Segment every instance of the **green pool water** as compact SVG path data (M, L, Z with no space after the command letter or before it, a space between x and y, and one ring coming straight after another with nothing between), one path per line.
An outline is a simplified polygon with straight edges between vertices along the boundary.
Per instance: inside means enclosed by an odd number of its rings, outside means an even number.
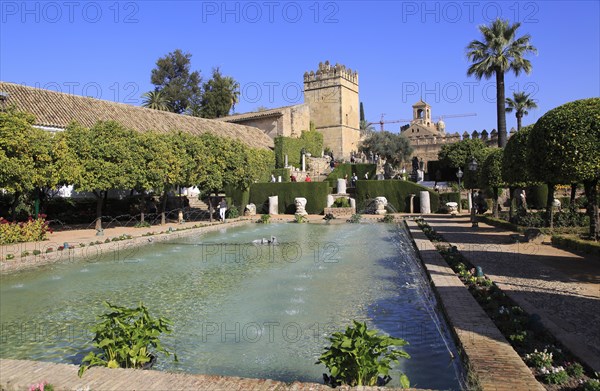
M405 348L413 358L401 362L397 368L408 375L414 387L438 389L460 389L462 370L449 351L457 357L456 349L435 306L435 299L404 230L388 224L346 224L338 225L304 224L254 224L195 236L174 236L169 242L151 243L130 252L59 264L4 276L0 280L0 357L48 361L78 364L91 346L90 326L104 309L102 301L132 307L142 300L153 314L168 317L174 322L172 334L164 337L164 344L179 355L178 364L160 357L154 369L195 373L320 382L326 367L314 364L332 332L343 330L355 318L388 334L405 339L411 344ZM253 245L252 240L277 236L278 246ZM397 384L398 376L395 371L391 385Z

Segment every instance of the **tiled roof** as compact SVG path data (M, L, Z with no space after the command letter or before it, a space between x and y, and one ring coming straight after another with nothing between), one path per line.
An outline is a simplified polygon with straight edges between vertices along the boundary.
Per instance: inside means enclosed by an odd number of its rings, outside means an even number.
M274 147L273 140L258 128L219 121L161 111L119 103L41 89L0 81L0 91L9 94L4 104L8 107L14 105L16 109L29 112L35 115L36 121L35 125L53 128L66 128L73 120L86 127L90 127L100 120L114 120L126 127L138 131L154 130L163 133L175 131L181 131L193 134L199 134L210 132L217 135L239 140L252 147L265 149Z
M278 117L283 115L283 111L288 108L293 106L283 106L285 107L280 107L273 109L269 109L260 111L237 114L219 118L218 120L229 122L233 122L265 117Z

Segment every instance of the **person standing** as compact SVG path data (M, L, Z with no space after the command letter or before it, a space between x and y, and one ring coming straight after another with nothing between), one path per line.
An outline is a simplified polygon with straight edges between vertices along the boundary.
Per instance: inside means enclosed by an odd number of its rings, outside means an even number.
M219 208L220 216L222 222L225 222L225 215L228 208L227 202L226 201L223 197L219 204Z
M307 174L305 178L305 182L310 182L312 181L310 176L307 172Z
M352 177L351 178L351 187L355 188L356 187L356 183L358 179L357 175L355 174L357 173L353 173Z

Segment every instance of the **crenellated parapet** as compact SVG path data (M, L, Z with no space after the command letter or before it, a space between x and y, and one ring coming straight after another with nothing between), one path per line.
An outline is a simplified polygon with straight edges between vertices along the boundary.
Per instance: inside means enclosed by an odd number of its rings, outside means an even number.
M345 80L354 84L358 85L358 73L347 67L343 65L339 64L331 65L328 60L324 63L320 62L316 72L312 70L304 73L304 82L308 83L330 79L335 78L341 78Z

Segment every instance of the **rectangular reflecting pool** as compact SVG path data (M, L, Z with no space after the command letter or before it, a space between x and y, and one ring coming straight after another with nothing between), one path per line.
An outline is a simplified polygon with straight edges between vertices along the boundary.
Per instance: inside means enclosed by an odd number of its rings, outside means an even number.
M397 369L407 374L414 388L461 389L462 370L454 344L443 318L436 310L435 298L404 229L388 224L288 224L254 224L193 236L175 236L168 242L151 242L121 257L112 254L69 263L57 264L3 276L0 280L0 357L79 364L91 347L90 327L105 309L101 303L105 300L117 305L136 306L141 300L154 316L165 316L173 321L173 333L163 337L164 344L180 357L177 364L160 356L155 369L159 370L297 381L321 382L326 367L314 364L332 332L344 330L353 320L366 321L371 327L409 342L405 349L412 357L400 363ZM277 237L277 245L252 243ZM399 385L397 370L390 385Z

